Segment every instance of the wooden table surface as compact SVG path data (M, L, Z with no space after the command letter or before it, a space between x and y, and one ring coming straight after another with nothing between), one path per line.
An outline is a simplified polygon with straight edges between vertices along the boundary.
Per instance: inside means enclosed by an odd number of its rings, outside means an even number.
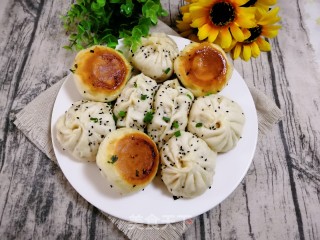
M320 85L319 68L316 63L320 58L316 55L305 23L308 13L303 7L308 0L287 1L279 0L282 29L277 38L270 41L273 47L272 51L248 62L238 60L234 62L235 67L247 82L253 84L271 98L282 109L284 116L281 122L273 127L268 134L260 137L252 165L242 182L228 198L212 210L196 218L194 223L181 238L186 239L320 239L320 233ZM61 47L67 43L67 38L63 31L59 17L66 12L72 1L19 0L0 0L0 194L0 239L126 239L125 235L121 232L98 210L81 197L70 185L57 165L52 162L25 137L14 125L15 114L21 110L41 92L48 88L67 74L75 53L70 53ZM169 16L163 19L167 24L174 24L181 1L163 0L163 4L170 12Z

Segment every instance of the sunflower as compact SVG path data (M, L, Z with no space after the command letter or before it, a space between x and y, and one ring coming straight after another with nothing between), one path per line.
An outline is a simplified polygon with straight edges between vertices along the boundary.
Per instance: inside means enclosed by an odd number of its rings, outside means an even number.
M233 38L237 41L244 41L248 35L248 31L242 29L256 27L255 14L255 7L240 7L249 0L192 0L190 4L183 6L181 11L183 15L182 21L194 28L198 29L197 35L200 41L205 40L219 44L222 48L226 48L230 47Z
M269 11L260 12L257 16L257 26L247 29L252 34L242 42L233 41L231 45L228 49L225 49L226 52L231 51L231 55L233 59L237 59L240 56L243 60L248 61L251 57L255 58L259 56L261 51L267 52L271 50L271 46L269 42L267 42L265 38L273 38L278 35L278 30L282 27L279 25L273 25L278 22L281 18L277 15L279 11L279 6Z

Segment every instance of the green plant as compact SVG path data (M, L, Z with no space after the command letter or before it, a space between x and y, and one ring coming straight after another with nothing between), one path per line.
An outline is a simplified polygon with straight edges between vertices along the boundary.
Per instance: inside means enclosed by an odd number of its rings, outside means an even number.
M115 49L118 43L118 39L123 38L124 44L131 47L135 50L138 46L141 40L141 37L147 36L151 25L156 25L159 17L167 15L167 11L163 9L159 0L77 0L62 18L64 28L69 36L69 45L63 47L70 50L80 50L93 45L106 45Z

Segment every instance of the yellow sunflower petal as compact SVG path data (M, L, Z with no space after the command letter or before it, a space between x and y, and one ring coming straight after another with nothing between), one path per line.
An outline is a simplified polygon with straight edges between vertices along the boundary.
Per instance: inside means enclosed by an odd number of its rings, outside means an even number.
M204 7L209 5L210 7L212 4L212 0L195 0L193 1L199 4L199 5L204 6Z
M177 23L176 25L179 31L185 31L191 29L190 24L183 21L178 20L176 21Z
M258 17L258 20L261 16L261 15L265 14L268 10L269 12L269 8L271 8L267 5L262 4L258 2L253 6L256 7L257 11L256 13Z
M222 28L220 31L221 43L221 47L223 48L227 48L231 45L232 39L232 37L230 33L228 28Z
M202 18L198 18L192 21L191 26L191 27L198 28L202 27L203 25L207 23L207 17L200 17Z
M272 38L276 37L278 33L278 29L272 30L274 29L270 29L264 26L262 29L262 35L268 38Z
M257 38L256 42L258 45L261 51L262 51L266 52L271 50L271 46L270 43L269 43L262 38L260 37L258 38Z
M196 18L200 18L204 16L208 16L209 14L209 10L205 8L200 8L198 9L197 9L193 11L190 10L191 17L194 19Z
M258 24L261 25L266 25L270 24L270 25L275 23L279 21L281 18L278 16L277 15L279 11L280 8L278 7L275 8L267 12L259 19Z
M231 24L230 26L230 30L232 34L232 35L234 38L235 39L240 42L244 41L245 38L242 30L235 24Z
M200 11L206 8L206 6L204 6L201 4L190 4L189 9L190 12L199 11L200 9Z
M246 4L248 1L249 0L233 0L232 2L239 6Z
M251 28L256 26L255 13L256 9L252 7L245 8L241 7L238 10L237 18L235 22L236 23L241 27L247 28Z
M225 48L224 50L225 52L229 52L234 48L237 43L237 41L233 39L231 44L229 48Z
M260 0L261 3L269 6L275 5L277 2L277 0Z
M248 45L243 45L242 58L246 61L248 61L251 57L251 47Z
M219 30L215 28L211 28L209 32L208 41L210 42L214 42L216 39L219 33Z
M260 55L260 51L259 47L257 43L253 42L252 44L251 42L251 48L252 56L255 58L259 56Z
M235 59L239 58L241 51L242 45L240 44L236 44L236 45L233 50L233 54L232 55L233 59Z
M190 13L185 13L182 18L183 21L189 23L193 22L192 21L192 19Z
M199 40L202 40L208 37L210 29L210 25L208 24L207 24L203 25L203 26L199 28L198 34Z
M243 30L242 28L242 31L244 35L244 39L248 39L251 35L251 33L248 29L244 28Z
M186 31L180 32L180 35L185 38L189 38L189 36L194 32L192 30L188 30Z
M188 12L189 12L189 5L185 5L180 7L180 11L182 14Z

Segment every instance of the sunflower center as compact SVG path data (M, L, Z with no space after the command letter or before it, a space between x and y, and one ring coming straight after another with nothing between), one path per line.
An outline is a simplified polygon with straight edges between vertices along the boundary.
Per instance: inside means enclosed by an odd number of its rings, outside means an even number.
M241 6L242 7L249 7L254 5L257 1L258 0L249 0L248 2Z
M212 6L210 13L210 18L213 24L219 26L225 26L234 21L235 17L235 10L232 4L227 2L218 2Z
M250 31L251 35L250 37L245 40L244 39L244 43L249 43L253 42L261 35L262 31L262 26L258 25L257 27L247 29Z

